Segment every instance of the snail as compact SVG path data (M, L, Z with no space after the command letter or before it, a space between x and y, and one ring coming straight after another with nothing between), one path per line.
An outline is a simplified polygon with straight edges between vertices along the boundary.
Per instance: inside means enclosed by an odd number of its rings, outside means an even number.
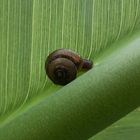
M58 49L51 53L47 58L45 63L45 67L46 73L51 80L56 84L63 85L65 85L69 83L75 79L77 75L77 72L81 70L81 69L86 70L88 70L92 68L93 64L93 62L89 60L81 58L81 56L71 50L67 49Z

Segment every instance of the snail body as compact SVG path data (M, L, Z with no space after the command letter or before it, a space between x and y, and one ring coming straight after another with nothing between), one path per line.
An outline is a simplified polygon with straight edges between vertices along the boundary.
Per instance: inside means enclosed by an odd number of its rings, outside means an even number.
M77 75L77 71L81 70L82 69L88 70L91 69L93 64L92 61L86 59L82 59L78 54L68 49L58 49L50 54L47 59L45 63L46 74L47 74L50 79L56 84L62 85L66 85L67 84L75 79Z

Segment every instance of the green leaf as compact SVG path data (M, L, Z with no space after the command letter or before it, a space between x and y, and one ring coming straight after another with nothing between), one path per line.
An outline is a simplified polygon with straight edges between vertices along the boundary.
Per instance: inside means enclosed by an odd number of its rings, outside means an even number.
M139 100L140 84L140 74L139 70L140 66L140 29L140 0L105 0L29 0L0 0L0 58L1 65L0 70L0 140L19 139L19 137L24 140L45 139L87 139L122 117L140 105ZM58 48L69 48L77 52L83 57L94 60L94 68L90 71L80 76L74 81L64 87L53 84L46 76L44 68L45 59L49 53Z
M123 139L132 140L138 140L140 136L140 122L139 124L140 120L140 110L138 107L138 109L134 111L128 115L106 129L102 131L98 134L88 140L113 140L111 139L116 140L125 140Z

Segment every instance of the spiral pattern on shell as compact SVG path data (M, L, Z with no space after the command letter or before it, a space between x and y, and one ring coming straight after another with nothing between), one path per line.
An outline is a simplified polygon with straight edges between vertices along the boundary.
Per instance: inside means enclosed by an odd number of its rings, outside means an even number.
M77 75L77 71L83 68L91 69L89 68L92 67L92 63L89 61L85 59L82 59L79 55L72 51L67 49L60 49L51 53L48 57L45 63L45 65L46 73L51 80L56 84L62 85L66 85L67 84L75 79Z

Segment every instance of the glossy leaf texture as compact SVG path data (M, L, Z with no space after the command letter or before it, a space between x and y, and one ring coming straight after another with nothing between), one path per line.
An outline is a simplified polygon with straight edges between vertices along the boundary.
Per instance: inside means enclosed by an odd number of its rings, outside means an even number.
M140 0L64 0L0 0L0 61L1 65L0 70L0 139L9 140L16 139L20 136L23 139L55 138L66 139L67 136L72 139L86 139L100 131L125 115L140 105L139 101L140 93L139 85L140 51L140 36L139 32L140 28ZM55 85L46 77L44 67L45 59L49 53L58 48L69 48L75 51L84 57L94 60L95 65L93 69L85 74L79 76L75 81L64 87ZM84 124L85 128L82 130Z

